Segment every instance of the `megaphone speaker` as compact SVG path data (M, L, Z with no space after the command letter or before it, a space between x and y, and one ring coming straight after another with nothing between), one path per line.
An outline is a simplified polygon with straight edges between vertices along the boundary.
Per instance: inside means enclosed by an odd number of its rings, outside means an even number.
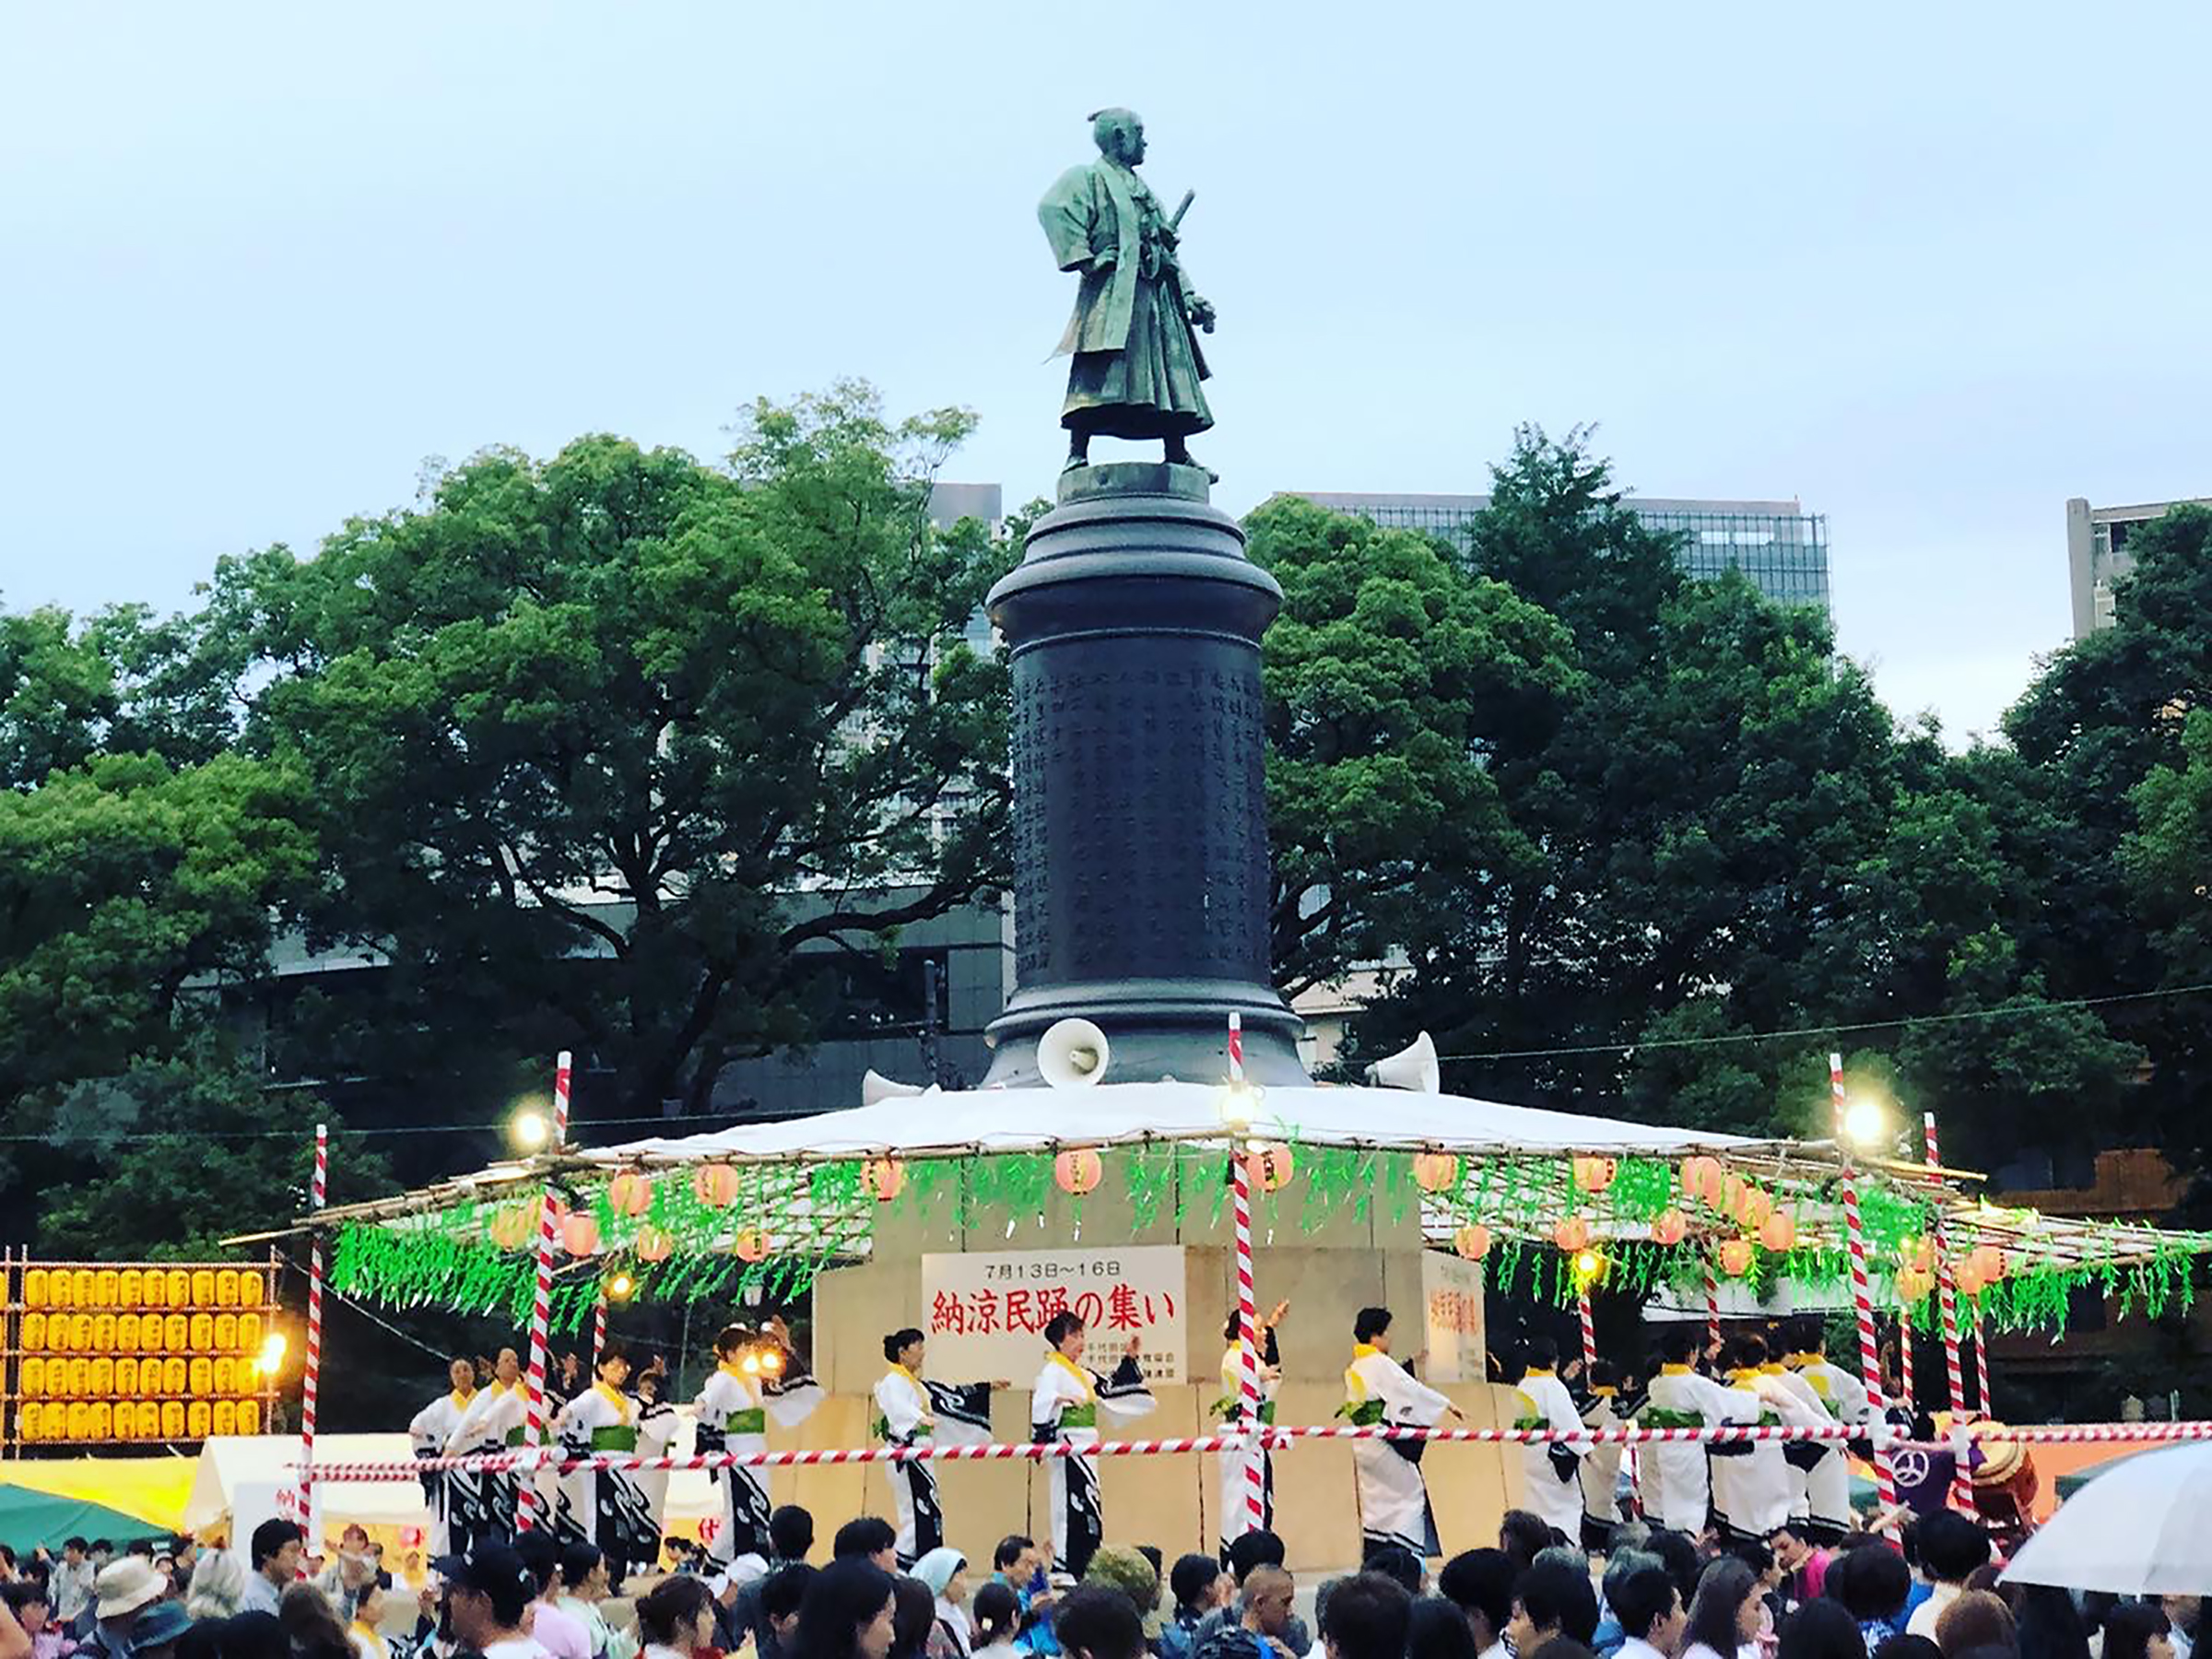
M865 1072L862 1083L862 1102L864 1106L872 1106L888 1100L921 1095L925 1091L923 1086L905 1083L887 1077L871 1069Z
M1041 1035L1038 1045L1038 1069L1044 1081L1054 1088L1076 1088L1095 1085L1103 1079L1111 1061L1111 1048L1105 1033L1095 1023L1080 1018L1067 1018L1055 1022Z
M1375 1086L1421 1091L1433 1094L1441 1091L1441 1067L1437 1051L1430 1035L1424 1030L1409 1046L1368 1066L1366 1080Z

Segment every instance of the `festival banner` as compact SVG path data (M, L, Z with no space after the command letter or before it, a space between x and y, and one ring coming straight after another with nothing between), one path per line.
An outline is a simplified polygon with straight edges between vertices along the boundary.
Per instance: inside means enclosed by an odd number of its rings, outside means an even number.
M1420 1258L1426 1360L1421 1375L1430 1384L1485 1381L1484 1290L1481 1263L1425 1250Z
M1088 1325L1085 1361L1101 1372L1112 1372L1132 1335L1140 1339L1139 1362L1154 1385L1180 1384L1185 1381L1186 1252L1180 1246L1126 1246L925 1254L922 1257L922 1322L928 1344L926 1371L933 1378L959 1383L1005 1377L1026 1388L1043 1360L1043 1327L1060 1312L1073 1312Z

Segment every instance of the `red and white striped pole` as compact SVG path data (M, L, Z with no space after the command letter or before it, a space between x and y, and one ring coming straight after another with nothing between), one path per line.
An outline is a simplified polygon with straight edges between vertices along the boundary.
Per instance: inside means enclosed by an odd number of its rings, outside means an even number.
M1242 1523L1224 1528L1229 1538L1265 1529L1265 1467L1255 1290L1252 1247L1250 1154L1245 1147L1232 1145L1231 1159L1233 1220L1241 1355L1240 1398L1243 1427L1248 1437L1244 1456L1246 1502ZM1228 1056L1230 1086L1241 1088L1244 1083L1241 1015L1232 1011L1228 1018Z
M1914 1369L1915 1334L1912 1309L1900 1303L1899 1320L1901 1401L1907 1410L1917 1415L1917 1394Z
M1707 1241L1702 1258L1707 1323L1707 1347L1709 1350L1720 1345L1722 1333L1719 1297L1719 1280L1712 1243Z
M607 1342L608 1300L603 1288L594 1304L592 1359L592 1370L595 1374L604 1356Z
M535 1289L526 1384L525 1447L533 1451L542 1446L547 1418L545 1408L555 1237L554 1212L556 1187L549 1178L541 1194ZM554 1095L554 1119L549 1150L557 1153L565 1148L571 1080L571 1054L566 1050L558 1054ZM517 1514L517 1529L527 1531L543 1499L532 1467L532 1477L524 1482Z
M1597 1353L1592 1300L1588 1290L1585 1287L1578 1292L1578 1306L1585 1381L1589 1381L1589 1371L1596 1364Z
M1855 1174L1842 1134L1846 1105L1841 1053L1830 1053L1832 1106L1841 1161L1841 1176L1862 1376L1877 1425L1884 1410L1877 1335ZM1878 1439L1873 1448L1878 1500L1887 1508L1898 1501L1895 1477L1889 1452Z
M300 1424L303 1464L312 1466L317 1421L322 1339L323 1300L325 1272L324 1236L318 1229L311 1236L310 1277ZM316 1124L311 1193L311 1210L320 1212L327 1203L328 1135L326 1124ZM311 1477L303 1472L298 1489L299 1524L303 1527L312 1527Z
M1973 1328L1973 1346L1977 1380L1977 1399L1979 1413L1986 1420L1994 1418L1989 1361L1986 1348L1987 1337L1986 1326L1977 1310Z
M1955 1430L1965 1421L1967 1414L1954 1275L1939 1206L1934 1232L1938 1293L1949 1406ZM1955 1461L1950 1493L1951 1506L1969 1513L1974 1512L1971 1472L1963 1456ZM1925 1161L1930 1168L1940 1168L1937 1128L1933 1112L1924 1113Z

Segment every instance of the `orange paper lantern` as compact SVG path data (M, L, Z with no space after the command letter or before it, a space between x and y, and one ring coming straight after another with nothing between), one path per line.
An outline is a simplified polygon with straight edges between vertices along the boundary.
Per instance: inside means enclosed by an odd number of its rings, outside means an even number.
M1283 1143L1269 1143L1249 1152L1245 1158L1249 1186L1266 1194L1277 1192L1290 1181L1295 1171L1292 1150Z
M665 1260L673 1253L673 1240L667 1231L647 1224L640 1228L635 1240L635 1253L641 1261L655 1263Z
M1454 1236L1454 1245L1459 1255L1469 1260L1480 1260L1488 1252L1491 1240L1488 1229L1478 1223L1471 1223L1458 1229Z
M587 1256L597 1253L600 1241L599 1226L595 1216L585 1212L577 1212L565 1217L560 1225L560 1237L563 1249L572 1256Z
M737 1234L733 1241L732 1251L740 1260L749 1263L757 1263L765 1259L771 1249L771 1240L766 1232L759 1230L745 1230Z
M1604 1193L1614 1180L1618 1167L1615 1159L1609 1157L1583 1156L1573 1159L1572 1169L1575 1183L1581 1190L1593 1194Z
M1957 1265L1953 1277L1954 1287L1959 1293L1971 1298L1979 1296L1987 1282L1978 1265L1970 1259Z
M1797 1237L1797 1226L1794 1215L1790 1211L1776 1209L1764 1218L1759 1228L1759 1241L1767 1249L1777 1253L1786 1253L1794 1248Z
M1894 1285L1900 1300L1908 1304L1916 1303L1925 1299L1933 1288L1933 1277L1927 1269L1908 1264L1900 1266L1894 1277Z
M608 1183L607 1194L610 1208L618 1215L633 1217L643 1216L651 1207L653 1193L653 1182L640 1171L625 1171L616 1175Z
M737 1172L731 1165L710 1162L696 1169L693 1173L694 1193L700 1202L711 1207L729 1207L738 1197L740 1183Z
M1687 1235L1688 1229L1688 1219L1680 1209L1671 1206L1663 1210L1654 1218L1651 1226L1651 1236L1653 1242L1663 1246L1677 1245Z
M1931 1238L1923 1237L1909 1241L1903 1249L1901 1259L1907 1265L1924 1273L1932 1273L1935 1260L1934 1243Z
M902 1191L906 1177L902 1162L895 1158L872 1159L864 1163L862 1170L863 1187L878 1202L890 1202Z
M1094 1149L1081 1148L1061 1152L1054 1160L1054 1180L1063 1191L1074 1195L1082 1195L1094 1190L1102 1180L1103 1165L1101 1156Z
M494 1213L488 1228L488 1236L495 1246L502 1250L519 1250L529 1241L535 1222L534 1205L514 1205L501 1207Z
M1717 1252L1718 1265L1727 1276L1738 1278L1748 1272L1754 1258L1754 1248L1750 1241L1738 1237L1726 1239L1721 1243Z
M1745 1228L1755 1232L1759 1231L1774 1213L1774 1205L1771 1196L1760 1188L1747 1187L1735 1206L1735 1214Z
M1417 1184L1425 1192L1435 1194L1454 1190L1460 1182L1460 1159L1454 1154L1432 1151L1417 1154L1412 1160L1412 1171Z
M2004 1252L1994 1244L1984 1244L1974 1249L1968 1257L1968 1265L1973 1267L1984 1284L1994 1283L2005 1277L2008 1265Z
M1587 1221L1579 1217L1567 1217L1555 1224L1552 1236L1555 1243L1561 1251L1571 1253L1580 1252L1587 1246L1590 1239L1590 1229Z

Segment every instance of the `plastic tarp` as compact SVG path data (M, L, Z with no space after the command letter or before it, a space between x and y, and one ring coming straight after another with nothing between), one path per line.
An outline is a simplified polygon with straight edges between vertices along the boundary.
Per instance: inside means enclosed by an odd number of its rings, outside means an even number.
M30 1489L18 1485L0 1483L0 1540L26 1558L39 1546L45 1545L58 1557L64 1541L72 1536L106 1537L119 1544L141 1537L159 1537L172 1534L174 1528L97 1502Z
M1076 1088L938 1091L782 1123L744 1125L700 1135L643 1140L583 1154L611 1163L653 1157L687 1160L719 1158L915 1156L962 1151L1041 1151L1060 1145L1109 1146L1227 1135L1221 1086L1182 1082L1145 1082ZM1747 1147L1761 1144L1728 1135L1517 1106L1458 1096L1370 1087L1288 1087L1250 1091L1248 1133L1318 1145L1391 1147L1429 1147L1468 1153L1574 1152L1661 1155Z
M180 1531L196 1472L194 1458L173 1454L110 1458L18 1459L0 1465L0 1485L62 1501L89 1505L134 1518L143 1525L133 1535Z

